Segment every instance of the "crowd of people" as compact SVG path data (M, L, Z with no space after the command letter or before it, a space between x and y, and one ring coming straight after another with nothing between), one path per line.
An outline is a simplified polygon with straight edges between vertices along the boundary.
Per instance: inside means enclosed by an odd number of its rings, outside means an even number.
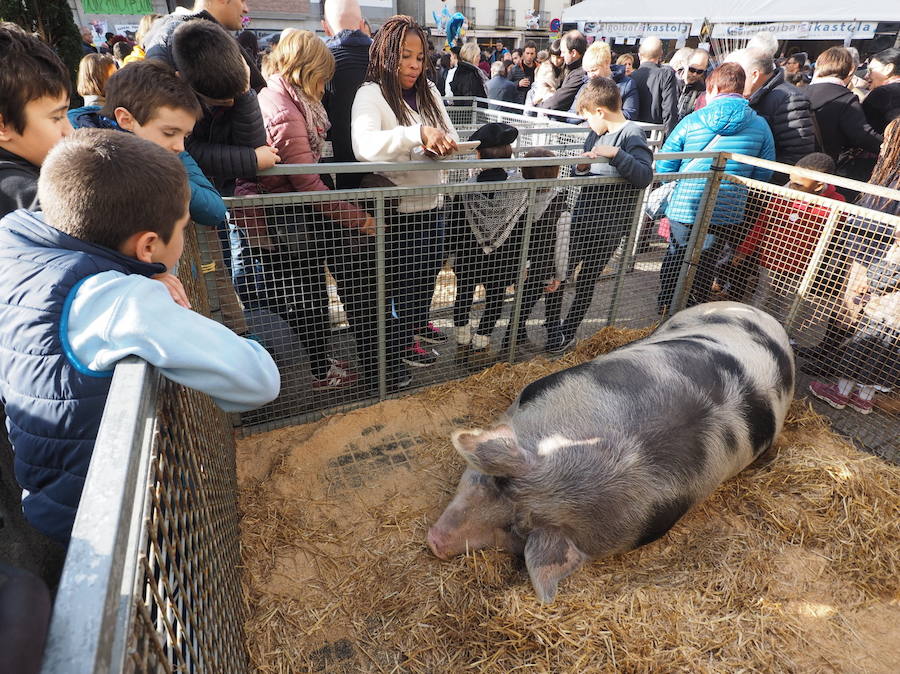
M474 40L437 55L422 27L406 15L388 18L373 35L356 0L324 1L324 41L309 31L288 29L261 59L255 39L236 40L247 5L229 0L198 0L193 10L143 18L133 44L112 38L98 51L86 36L76 89L85 104L70 110L70 75L49 46L10 23L0 26L0 307L3 318L0 387L26 520L59 547L67 545L114 364L126 355L139 355L176 381L210 394L227 411L263 406L279 394L279 370L266 349L251 337L245 311L259 308L280 316L305 346L314 388L378 391L378 323L386 325L387 390L408 387L412 369L434 365L442 342L489 353L508 285L517 283L527 220L532 222L520 324L503 329L503 349L529 343L524 320L545 299L546 349L559 354L570 346L590 307L600 274L628 233L644 191L658 174L709 170L711 160L655 159L638 121L662 125L665 153L723 150L790 165L789 176L730 159L723 169L731 175L778 183L819 197L813 203L793 197L755 204L738 182L721 183L689 302L720 296L754 300L783 315L783 291L803 273L830 209L821 199L847 200L897 216L898 200L833 187L806 172L833 173L897 190L900 180L900 49L887 49L871 57L861 80L858 54L841 46L828 49L812 63L795 55L779 65L776 42L763 36L715 63L708 51L685 48L665 62L660 40L644 38L637 54L614 55L609 45L572 30L540 52L532 41L510 51L500 43L485 51ZM810 390L834 406L870 412L876 388L900 385L900 233L857 217L841 225L846 236L829 248L833 305L823 343L804 354L819 377ZM559 168L531 163L517 172L512 152L519 131L508 123L490 122L471 134L479 159L509 160L509 168L486 168L470 178L483 188L444 198L440 165L424 170L363 173L260 175L280 163L317 165L331 140L333 161L393 163L453 155L461 142L442 99L448 96L484 96L534 114L571 113L590 128L575 175L623 179L583 184L571 209L563 192L552 186ZM661 222L668 244L660 275L659 313L668 314L706 184L705 179L682 179L671 189ZM175 272L189 221L196 223L214 258L225 327L193 312ZM377 209L371 200L341 194L297 204L227 207L222 197L392 187L410 188ZM331 353L326 269L335 280L356 344L355 366ZM452 335L437 328L429 316L436 278L450 259L456 279ZM384 280L378 277L377 227L384 223ZM485 310L476 321L471 310L477 285L485 287ZM562 287L574 287L574 300L563 315ZM537 148L525 157L553 157L552 151ZM387 302L379 304L377 290L383 281Z

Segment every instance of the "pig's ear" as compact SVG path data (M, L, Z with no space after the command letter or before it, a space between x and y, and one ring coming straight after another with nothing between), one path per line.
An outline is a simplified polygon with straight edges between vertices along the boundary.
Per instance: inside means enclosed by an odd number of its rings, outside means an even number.
M485 474L504 477L518 477L523 475L531 468L532 456L518 445L513 429L505 424L488 430L456 430L451 437L453 444L469 465Z
M525 547L525 561L533 587L540 601L544 603L552 603L556 597L558 583L581 567L588 557L574 546L560 531L552 528L537 528L529 534Z

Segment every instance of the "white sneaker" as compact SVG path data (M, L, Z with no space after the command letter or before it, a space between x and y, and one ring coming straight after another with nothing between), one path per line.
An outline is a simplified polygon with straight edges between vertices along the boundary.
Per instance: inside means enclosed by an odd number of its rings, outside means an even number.
M489 335L481 335L476 333L471 336L471 342L473 350L483 350L489 348L491 340Z
M472 339L472 333L470 324L466 324L465 326L459 327L455 327L455 334L456 342L461 345L467 345L471 343Z

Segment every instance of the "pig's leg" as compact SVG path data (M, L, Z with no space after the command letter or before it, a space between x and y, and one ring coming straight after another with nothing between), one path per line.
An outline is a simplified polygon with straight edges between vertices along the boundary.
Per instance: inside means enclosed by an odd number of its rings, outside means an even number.
M525 561L535 592L542 603L550 603L554 601L559 581L576 571L588 560L588 556L581 552L559 531L551 528L537 528L529 534L525 547Z

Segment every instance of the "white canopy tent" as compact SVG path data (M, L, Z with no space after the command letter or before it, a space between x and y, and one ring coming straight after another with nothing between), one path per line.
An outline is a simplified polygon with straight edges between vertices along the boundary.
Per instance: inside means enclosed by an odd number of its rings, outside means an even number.
M684 0L666 7L660 6L658 0L632 0L627 3L612 4L607 0L585 0L562 11L562 22L642 22L665 23L702 22L705 18L712 23L785 22L857 22L900 21L900 7L895 0L871 0L863 6L852 6L848 3L824 3L819 0L799 0L789 4L781 0L732 0L724 10L722 0Z
M861 7L840 6L815 0L798 0L794 3L772 0L733 0L727 5L720 0L686 0L661 7L657 0L634 0L614 5L605 0L587 0L563 10L562 22L576 23L585 34L617 43L633 44L642 37L655 36L661 39L674 39L681 45L690 36L700 35L702 27L708 22L712 30L703 36L712 42L713 51L719 54L744 46L753 35L762 31L771 32L778 40L843 40L847 45L851 39L868 39L874 37L878 21L900 21L900 9L896 0L872 0Z

